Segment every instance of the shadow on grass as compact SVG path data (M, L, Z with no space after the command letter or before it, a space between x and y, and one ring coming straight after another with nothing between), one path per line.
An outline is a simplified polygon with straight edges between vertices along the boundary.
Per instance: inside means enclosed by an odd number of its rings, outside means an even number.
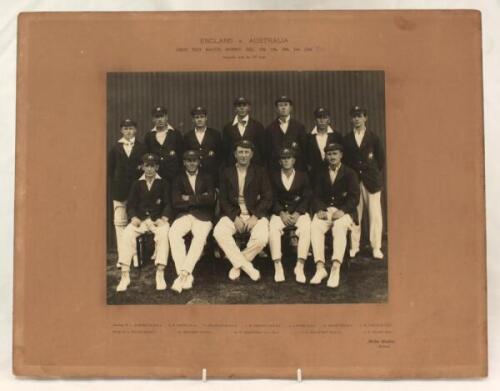
M115 289L120 277L120 271L116 266L116 253L109 253L107 259L107 304L288 304L311 303L323 304L330 303L383 303L387 301L388 291L388 281L387 258L382 261L372 259L367 251L363 251L354 259L349 262L349 267L343 267L340 286L336 289L326 288L326 278L320 286L296 283L293 271L295 261L291 256L283 259L286 281L279 283L274 282L274 269L272 261L268 258L256 258L253 265L261 271L261 281L253 282L243 273L238 281L230 281L227 276L231 266L228 260L223 260L205 256L199 261L194 272L194 281L193 288L179 294L169 289L176 277L172 259L170 257L166 272L166 280L169 288L165 291L156 291L155 286L155 266L150 262L141 269L131 268L131 283L127 291L118 293ZM314 274L314 262L309 258L304 269L308 282Z

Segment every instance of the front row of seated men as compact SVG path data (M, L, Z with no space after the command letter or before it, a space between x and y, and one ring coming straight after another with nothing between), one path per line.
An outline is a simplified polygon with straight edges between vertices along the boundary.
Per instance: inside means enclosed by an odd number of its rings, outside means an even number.
M317 270L309 283L320 284L328 275L325 266L325 234L331 229L333 236L333 263L327 283L327 287L338 288L340 267L345 253L347 233L357 221L357 207L360 196L360 186L355 172L341 163L343 148L341 144L333 143L327 144L324 149L328 165L318 174L315 188L312 192L307 175L294 169L295 160L293 149L282 148L280 154L281 170L269 176L264 168L251 164L254 146L249 140L241 140L236 144L234 154L237 164L225 168L221 173L219 198L221 215L214 229L213 236L232 265L229 275L230 280L237 280L243 270L254 282L260 280L260 272L251 263L268 243L275 270L275 282L285 281L285 277L281 260L281 237L286 227L294 227L298 238L297 261L294 270L296 282L305 283L304 265L311 245ZM159 160L155 154L144 154L142 166L143 176L133 184L127 203L128 212L131 219L123 234L118 250L118 265L121 269L121 278L116 291L125 291L130 283L130 265L136 253L136 237L148 231L154 233L155 249L153 256L156 267L156 290L163 290L167 288L164 276L170 245L177 275L171 288L179 293L193 286L193 271L202 254L208 236L212 228L216 195L212 176L199 171L200 159L197 151L189 150L183 154L184 171L170 183L158 176ZM234 237L236 233L249 233L249 239L245 248L241 251ZM184 237L190 231L193 238L188 252L185 246Z

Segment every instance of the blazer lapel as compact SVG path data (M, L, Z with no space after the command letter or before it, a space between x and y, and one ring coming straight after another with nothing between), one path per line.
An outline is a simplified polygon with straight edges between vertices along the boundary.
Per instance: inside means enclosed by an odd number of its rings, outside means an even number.
M231 170L231 175L230 179L234 185L234 189L235 187L237 194L239 190L238 182L238 178L237 169L235 165L234 164Z
M195 184L195 189L194 193L195 195L200 193L200 188L202 184L201 181L202 183L201 177L199 171L196 177Z
M192 136L192 140L193 138L194 143L200 147L201 147L201 145L196 134L196 129L193 129ZM203 140L204 142L205 138L204 136Z
M244 190L244 192L245 194L248 189L249 184L252 182L253 178L255 175L255 169L253 165L250 165L247 170L247 173L245 179Z
M281 170L277 171L273 171L272 175L274 176L275 183L276 183L280 191L286 190L286 188L284 186L281 176Z
M300 172L296 170L294 176L292 183L289 190L287 191L291 192L296 191L294 190L298 187L300 178L299 179L300 173Z
M134 143L134 144L131 151L129 158L131 158L135 157L136 154L137 156L138 150L137 143ZM123 151L123 152L125 153L125 157L126 155L125 151Z
M344 174L345 169L343 163L339 168L338 172L335 178L335 180L332 185L332 187L336 187L340 182Z
M188 175L184 170L183 178L184 186L190 194L194 194L194 192L189 181ZM196 184L195 182L195 186L196 188Z
M368 140L367 140L369 136L368 132L366 129L360 146L361 147L359 147L361 151L364 148L368 142Z
M234 135L234 140L239 141L242 137L240 133L238 128L238 124L235 124L231 126L232 131ZM246 128L245 131L246 133Z

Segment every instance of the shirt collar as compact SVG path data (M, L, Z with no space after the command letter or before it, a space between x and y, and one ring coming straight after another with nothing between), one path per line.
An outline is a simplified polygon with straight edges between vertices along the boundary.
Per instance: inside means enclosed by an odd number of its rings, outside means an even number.
M362 134L365 133L366 129L366 127L362 128L359 132L360 133ZM358 130L354 128L353 131L356 135L358 133Z
M166 131L173 130L175 129L171 126L171 125L167 123L166 127ZM155 127L150 130L152 131L157 131L156 128L157 127Z
M239 118L237 114L234 118L232 125L234 125L238 124L239 120L237 119ZM246 124L248 124L249 119L249 115L247 114L242 120L242 121L246 121Z
M278 117L278 123L282 124L287 123L290 121L290 115L288 115L285 120L284 123L281 118L282 117Z
M186 172L185 170L187 176L190 177L197 176L198 172L198 169L195 173L191 174L186 170Z
M338 172L342 164L340 161L335 170L332 170L331 167L327 167L329 168L329 171Z
M206 125L205 127L201 129L201 130L195 127L195 132L202 132L204 133L207 129Z
M135 142L135 137L130 140L128 140L123 137L119 140L118 139L118 143L126 144L129 143L134 144Z
M295 174L295 169L292 169L292 173L291 173L290 177L286 176L286 175L283 169L281 171L281 175L288 179L289 178L293 177Z
M238 163L236 161L235 166L235 167L237 171L238 172L242 170L243 170L243 167L240 167ZM248 167L249 169L250 165L248 165L244 168L245 173L247 170L248 172Z
M317 129L317 126L315 126L311 132L312 135L315 135L319 133ZM329 126L328 126L326 134L334 133L333 129Z
M139 180L143 180L146 181L146 178L144 173L139 179ZM158 174L158 172L155 176L154 180L158 179L162 179Z

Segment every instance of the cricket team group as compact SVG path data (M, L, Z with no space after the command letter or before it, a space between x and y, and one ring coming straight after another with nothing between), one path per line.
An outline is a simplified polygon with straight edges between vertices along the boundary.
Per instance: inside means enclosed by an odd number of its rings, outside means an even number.
M118 292L126 291L130 283L130 266L137 261L136 238L148 232L154 235L154 261L156 269L156 290L166 290L165 271L170 252L178 273L170 289L180 293L193 287L193 271L203 252L211 231L217 244L231 264L229 279L238 280L242 271L253 281L260 280L260 271L251 263L268 245L274 268L274 281L279 282L286 280L282 260L282 236L285 231L293 230L298 241L294 275L297 283L307 283L304 267L311 247L316 270L309 284L321 284L326 278L328 287L339 287L340 271L348 243L348 232L351 231L349 256L355 258L360 249L361 223L364 208L368 209L370 241L373 259L381 260L385 257L381 250L383 225L381 199L383 183L384 151L380 138L369 127L367 108L356 106L349 111L352 127L344 136L335 127L329 111L322 106L314 110L315 126L309 131L293 117L293 102L288 96L280 96L274 103L278 117L266 127L252 117L250 100L240 96L234 100L235 117L221 131L208 127L207 109L199 106L191 110L193 128L183 135L169 124L167 109L159 106L152 110L153 128L145 135L143 143L136 139L137 124L128 117L119 124L122 136L109 152L108 172L112 196L118 255L117 265L121 271L121 278L116 288ZM331 267L325 265L325 236L330 230L332 237ZM236 236L248 236L246 246L238 246ZM192 238L187 250L184 238L189 232Z

